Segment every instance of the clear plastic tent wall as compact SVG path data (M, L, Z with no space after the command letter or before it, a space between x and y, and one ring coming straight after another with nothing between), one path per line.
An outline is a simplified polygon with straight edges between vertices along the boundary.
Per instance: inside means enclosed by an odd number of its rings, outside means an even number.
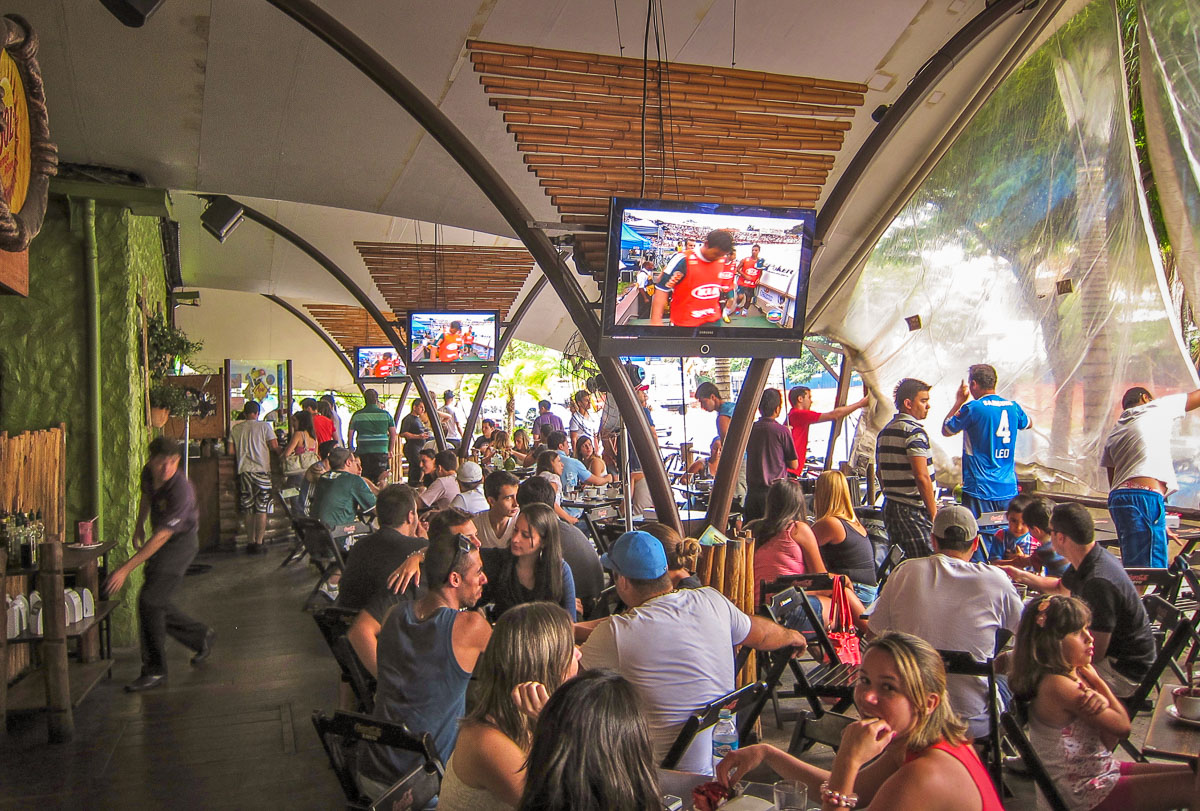
M1200 311L1200 142L1200 0L1154 0L1139 3L1139 36L1141 81L1148 143L1156 182L1178 272L1194 310Z
M869 258L853 292L844 323L831 335L856 351L855 365L883 403L870 414L876 431L892 416L891 391L901 377L916 377L932 384L932 408L927 421L940 482L958 482L962 437L942 438L940 428L970 363L990 363L999 371L999 393L1017 399L1031 416L1034 428L1020 433L1016 454L1021 473L1035 473L1048 488L1076 492L1108 489L1098 458L1126 387L1143 384L1157 395L1196 388L1196 376L1186 357L1164 283L1157 250L1151 250L1147 212L1136 172L1116 15L1108 0L1099 0L1058 28L992 95L890 227ZM1178 472L1187 483L1174 503L1197 504L1196 427L1187 420L1175 451ZM855 453L872 454L874 437L861 435ZM919 315L922 327L910 332L904 318Z

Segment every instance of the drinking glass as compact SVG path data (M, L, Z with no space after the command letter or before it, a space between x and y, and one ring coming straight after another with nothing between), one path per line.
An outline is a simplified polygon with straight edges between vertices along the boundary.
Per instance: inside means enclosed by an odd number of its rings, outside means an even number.
M773 797L776 811L805 811L807 804L807 785L798 781L787 780L776 782L773 786Z

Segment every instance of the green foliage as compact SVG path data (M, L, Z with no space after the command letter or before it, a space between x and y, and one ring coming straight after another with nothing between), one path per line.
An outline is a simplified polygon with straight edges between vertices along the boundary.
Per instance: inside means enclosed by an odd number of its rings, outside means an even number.
M203 341L193 341L181 330L171 325L160 311L150 315L147 325L147 344L148 350L147 365L152 380L161 380L174 371L177 363L187 363L203 346Z
M552 378L559 377L562 355L557 351L519 341L512 341L501 360L499 373L493 379L490 394L498 395L503 399L506 416L506 430L511 434L515 427L517 397L523 394L539 400L545 398Z

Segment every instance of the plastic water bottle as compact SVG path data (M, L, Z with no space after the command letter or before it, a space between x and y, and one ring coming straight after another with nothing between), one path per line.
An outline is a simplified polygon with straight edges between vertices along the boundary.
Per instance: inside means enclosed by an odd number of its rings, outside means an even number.
M714 770L719 761L738 748L738 735L731 711L727 709L722 709L719 714L719 719L713 730L712 741L713 764Z

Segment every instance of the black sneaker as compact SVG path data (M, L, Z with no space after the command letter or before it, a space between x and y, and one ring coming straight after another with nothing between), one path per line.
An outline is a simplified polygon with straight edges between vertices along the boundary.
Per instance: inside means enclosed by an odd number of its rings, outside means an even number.
M190 661L192 665L198 665L204 662L211 656L213 644L216 636L215 630L208 628L201 647L196 653Z

